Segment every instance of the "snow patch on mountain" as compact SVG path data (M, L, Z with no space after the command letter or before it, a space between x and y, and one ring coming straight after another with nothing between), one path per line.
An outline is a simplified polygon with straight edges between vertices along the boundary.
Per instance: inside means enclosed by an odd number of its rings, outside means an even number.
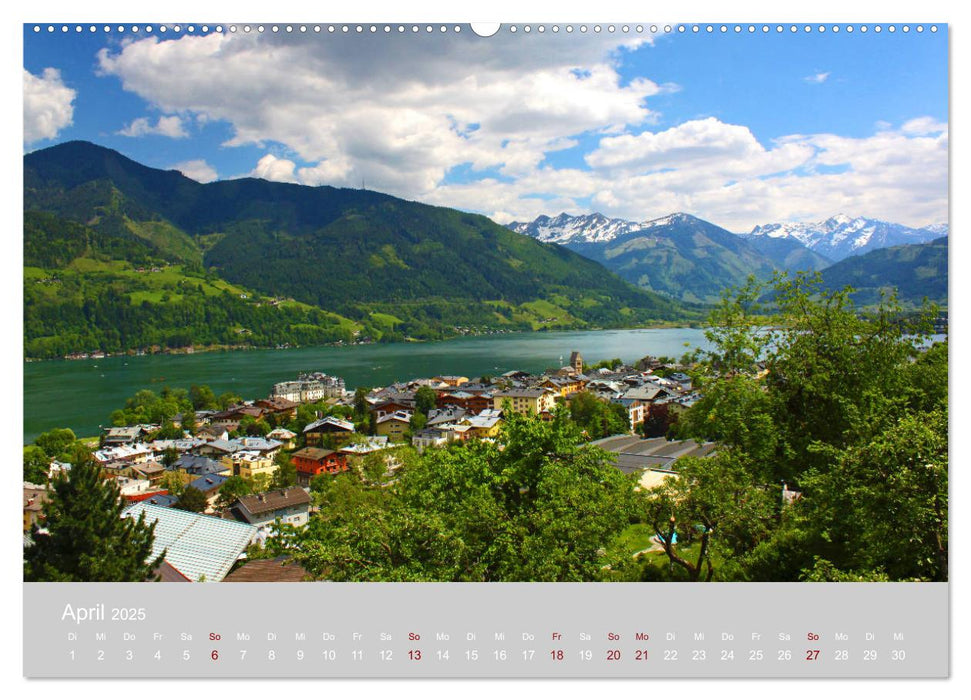
M796 239L806 247L831 259L838 260L872 250L896 245L924 243L947 234L948 224L939 224L929 227L917 229L898 224L862 217L850 217L844 214L839 214L824 221L809 223L790 222L766 224L754 228L749 235Z

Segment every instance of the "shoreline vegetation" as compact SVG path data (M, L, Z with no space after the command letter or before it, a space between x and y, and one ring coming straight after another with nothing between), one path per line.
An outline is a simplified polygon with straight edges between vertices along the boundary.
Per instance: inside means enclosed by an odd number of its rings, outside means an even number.
M238 344L216 344L170 348L162 346L135 348L112 352L94 351L79 351L56 357L37 357L25 356L23 362L28 363L87 360L117 357L132 357L152 355L188 355L213 352L232 352L266 350L283 350L319 347L353 347L371 345L389 345L440 342L466 337L479 338L500 335L518 335L589 331L593 332L614 330L621 331L684 328L702 328L705 324L692 320L661 322L636 326L579 327L575 328L542 328L533 330L521 329L494 329L458 332L439 338L423 338L407 337L388 341L362 340L348 342L340 341L305 344L288 344L262 345L242 343Z

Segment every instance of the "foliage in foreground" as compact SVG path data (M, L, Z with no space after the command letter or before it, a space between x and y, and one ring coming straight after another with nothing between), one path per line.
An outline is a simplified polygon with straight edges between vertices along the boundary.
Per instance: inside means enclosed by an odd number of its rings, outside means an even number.
M503 447L478 441L427 452L400 465L389 481L383 469L354 472L327 480L319 497L321 511L303 532L285 528L276 546L289 550L317 578L346 581L594 581L601 573L601 552L628 522L634 483L611 465L605 452L582 445L576 429L562 413L551 423L515 416L508 421L502 437Z
M32 535L33 544L24 550L24 581L133 582L151 580L155 569L165 556L165 552L151 560L155 524L146 524L144 514L137 520L121 517L126 505L120 495L118 486L101 478L100 469L90 458L74 463L69 476L62 474L51 483L48 502L44 506L42 528L34 528Z
M714 348L702 357L697 377L705 395L673 428L678 437L720 441L718 457L684 463L681 474L642 496L641 513L654 527L673 569L690 580L947 580L948 468L947 343L924 349L934 308L928 308L919 323L905 323L894 299L886 299L871 315L860 315L853 306L849 290L821 292L817 278L781 276L774 283L778 313L767 322L759 302L766 290L753 282L714 310L709 338ZM690 559L678 553L683 547L701 543ZM795 500L783 498L783 487L799 493ZM644 568L643 576L655 578L658 570Z

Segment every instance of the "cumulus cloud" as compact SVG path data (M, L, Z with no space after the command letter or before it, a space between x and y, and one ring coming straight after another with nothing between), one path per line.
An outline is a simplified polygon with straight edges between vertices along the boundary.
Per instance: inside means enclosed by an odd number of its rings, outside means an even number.
M159 135L177 139L184 138L189 135L185 128L181 117L174 116L160 116L153 126L148 118L144 117L137 118L118 132L119 135L130 137L139 137L149 135Z
M474 169L500 168L515 176L535 168L550 150L563 146L565 138L592 131L620 131L646 122L653 116L644 100L670 88L642 78L624 82L617 69L619 56L649 41L644 37L591 36L572 42L561 36L531 36L528 51L517 37L496 36L486 40L470 35L328 37L326 41L310 41L300 36L215 34L163 41L153 37L99 52L100 72L120 77L124 87L163 111L202 115L204 119L229 121L233 133L226 146L280 143L311 166L294 171L311 184L352 185L365 179L370 186L404 196L420 196L434 189L452 167L468 163ZM213 75L220 77L219 90L213 90Z
M55 138L62 129L71 125L73 120L73 102L78 92L64 84L59 71L49 66L38 77L25 70L23 74L24 132L23 141L28 144L39 140Z
M207 183L218 179L218 174L215 168L202 159L197 159L178 163L172 166L172 169L177 170L187 177L201 183Z
M248 176L276 182L297 182L297 178L295 173L296 165L294 161L277 157L271 154L267 154L258 161L256 166L249 174Z
M643 37L538 35L481 38L470 35L334 35L318 41L296 35L215 33L168 40L145 38L102 50L97 57L101 74L114 76L158 111L202 124L222 122L230 127L224 147L257 146L265 153L249 174L266 180L369 188L412 199L482 212L502 222L548 213L602 210L605 214L642 220L684 210L739 232L772 220L823 218L843 209L914 225L947 218L947 125L921 115L901 125L880 124L870 136L852 138L831 134L795 134L761 142L746 125L699 118L661 128L651 100L678 87L641 78L623 78L620 68L626 54L643 46ZM588 152L571 167L551 166L553 153L583 145ZM820 72L805 78L814 84L826 81L831 73ZM461 166L462 177L449 177Z
M809 83L816 84L821 84L825 82L829 77L831 73L829 72L820 72L804 77L804 81Z

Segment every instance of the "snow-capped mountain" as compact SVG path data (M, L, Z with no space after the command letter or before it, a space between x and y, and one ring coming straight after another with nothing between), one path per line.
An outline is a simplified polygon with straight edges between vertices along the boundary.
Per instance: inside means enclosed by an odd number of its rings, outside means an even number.
M948 224L937 224L925 228L917 229L898 224L860 217L853 218L840 214L824 221L812 223L776 223L757 226L747 235L752 237L787 238L795 239L809 249L830 259L836 261L873 250L899 245L924 243L948 234Z
M743 284L750 273L765 278L771 275L774 267L770 260L741 237L715 225L684 213L678 213L645 222L610 219L598 213L587 216L560 215L553 218L541 216L532 222L508 224L508 228L543 241L557 243L600 263L630 282L643 288L693 303L717 301L723 287Z
M619 219L611 219L599 213L587 215L573 216L562 213L555 217L541 215L531 222L512 222L506 226L512 230L522 234L528 235L541 241L563 244L572 243L601 243L610 241L620 236L639 231L643 228L645 224Z

